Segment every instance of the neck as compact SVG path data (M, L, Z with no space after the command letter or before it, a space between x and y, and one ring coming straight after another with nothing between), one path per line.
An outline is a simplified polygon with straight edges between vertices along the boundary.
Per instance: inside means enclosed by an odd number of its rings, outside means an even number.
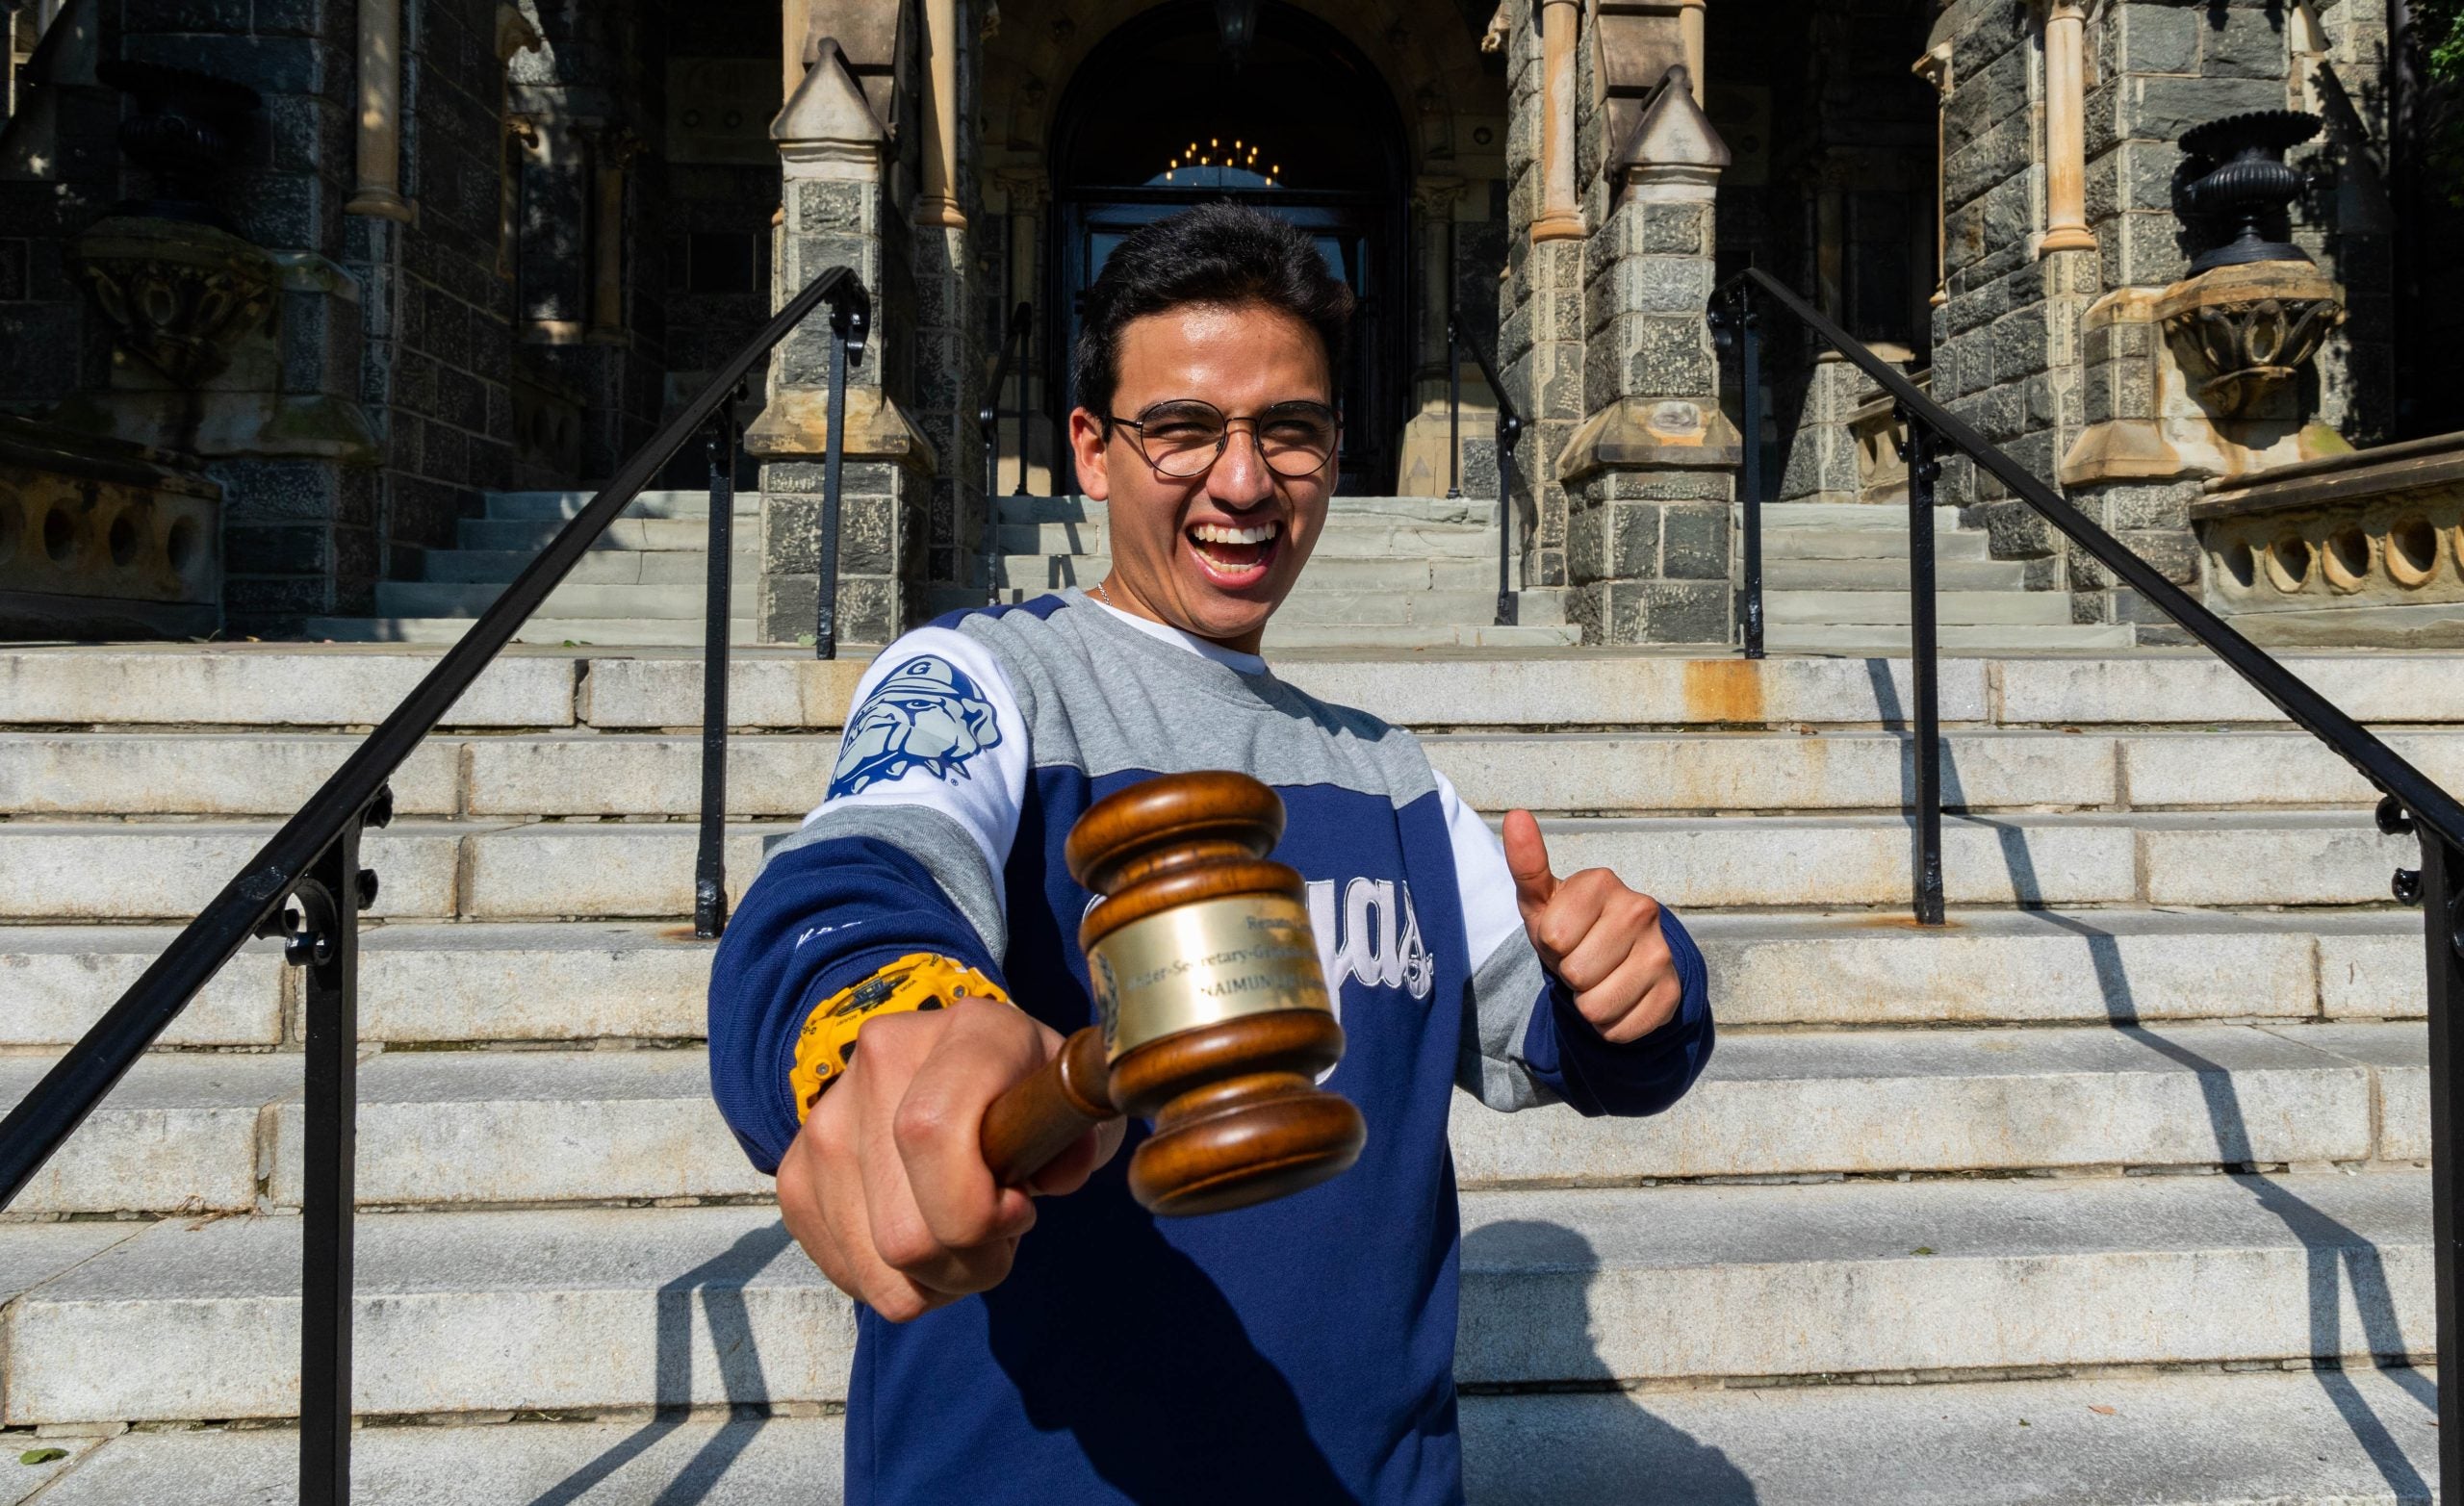
M1254 655L1261 651L1264 627L1234 637L1220 637L1203 632L1175 620L1150 603L1115 573L1088 591L1091 598L1125 613L1173 628L1236 652Z

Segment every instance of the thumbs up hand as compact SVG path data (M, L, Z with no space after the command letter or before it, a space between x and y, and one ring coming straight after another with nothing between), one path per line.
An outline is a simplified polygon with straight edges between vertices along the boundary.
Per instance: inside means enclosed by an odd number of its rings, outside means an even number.
M1535 819L1524 809L1506 815L1502 835L1523 922L1546 968L1571 989L1580 1013L1605 1040L1619 1044L1640 1038L1672 1019L1682 1001L1682 985L1661 928L1658 902L1627 886L1607 868L1589 868L1561 881L1552 871L1545 842Z

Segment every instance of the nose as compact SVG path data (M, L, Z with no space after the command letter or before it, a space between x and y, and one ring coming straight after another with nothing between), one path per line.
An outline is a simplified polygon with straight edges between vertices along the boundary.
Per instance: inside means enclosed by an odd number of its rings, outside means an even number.
M1209 472L1207 488L1210 498L1229 509L1244 509L1258 506L1271 499L1275 494L1274 475L1265 463L1261 441L1253 421L1235 421L1230 423L1225 449Z

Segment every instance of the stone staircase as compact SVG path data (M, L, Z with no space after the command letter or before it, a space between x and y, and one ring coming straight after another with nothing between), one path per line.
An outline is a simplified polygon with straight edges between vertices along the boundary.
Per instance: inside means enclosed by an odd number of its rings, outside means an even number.
M1907 664L1851 658L1693 659L1542 650L1449 655L1333 649L1277 655L1290 680L1411 726L1476 807L1541 810L1561 871L1602 862L1683 909L1709 957L1723 1039L1704 1082L1673 1113L1644 1122L1459 1108L1453 1135L1463 1209L1462 1414L1474 1502L2424 1502L2434 1472L2431 1241L2420 919L2387 899L2409 844L2377 835L2360 781L2202 654L1945 660L1948 928L1909 924ZM365 937L360 1085L356 1457L363 1502L835 1501L852 1312L792 1245L708 1101L701 1029L709 947L689 938L701 670L691 653L516 650L491 668L396 779L398 820L366 844L384 881ZM32 1463L0 1479L42 1505L290 1499L298 1322L299 984L267 943L237 957L0 1222L0 1425ZM0 1094L20 1095L431 662L432 650L264 646L0 651ZM746 652L732 668L732 885L817 796L859 664L783 650ZM2292 666L2451 788L2464 787L2464 661L2317 654Z
M1267 630L1268 650L1331 647L1372 649L1551 647L1579 643L1579 629L1566 624L1558 593L1543 590L1520 591L1516 625L1496 626L1498 542L1494 501L1470 498L1337 497L1331 499L1326 526L1298 583ZM1043 498L1004 497L997 500L996 582L1002 601L1023 600L1065 585L1091 586L1110 571L1106 502L1076 497Z
M1910 648L1909 535L1905 503L1798 502L1763 504L1766 648L1773 652L1907 653ZM2066 593L2025 590L2025 564L1989 558L1986 532L1961 526L1958 508L1941 507L1936 513L1937 605L1940 648L1984 652L2126 650L2136 643L2131 625L2073 625Z
M706 637L708 494L705 491L647 491L638 496L515 638L532 645L700 646ZM310 618L304 636L346 643L449 644L457 640L560 527L593 499L587 490L486 493L483 517L459 522L456 549L427 551L422 580L378 582L374 616ZM732 642L752 644L760 525L760 494L742 490L733 496Z
M1517 625L1497 627L1495 505L1472 499L1337 498L1325 534L1293 599L1279 612L1268 640L1270 648L1550 647L1579 642L1553 591L1522 592ZM708 502L706 491L652 491L639 496L515 639L549 646L688 646L704 641ZM379 582L373 618L320 617L307 622L305 637L341 643L453 643L560 526L590 501L588 491L488 493L484 516L458 523L458 549L428 551L420 580ZM1002 498L997 514L999 599L1017 601L1065 584L1091 585L1109 570L1103 503L1078 498ZM754 644L760 497L741 491L736 495L731 635L737 644ZM983 605L983 590L938 591L929 604L935 612Z

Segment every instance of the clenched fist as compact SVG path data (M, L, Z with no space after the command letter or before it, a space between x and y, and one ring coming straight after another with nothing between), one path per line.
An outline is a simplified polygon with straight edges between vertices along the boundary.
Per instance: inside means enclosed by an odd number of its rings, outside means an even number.
M981 1153L981 1125L988 1105L1004 1091L1040 1067L1063 1044L1063 1036L1008 1004L962 997L946 1009L881 1014L861 1026L860 1052L821 1097L779 1165L777 1183L783 1222L827 1277L843 1291L893 1322L905 1322L966 1294L987 1290L1007 1277L1019 1240L1036 1220L1031 1195L1072 1192L1119 1147L1125 1129L1119 1118L1089 1133L1020 1189L998 1187Z
M1640 1038L1673 1019L1682 1001L1682 984L1662 930L1658 902L1627 886L1607 868L1589 868L1561 881L1553 875L1538 823L1527 810L1508 812L1502 833L1523 922L1546 968L1571 989L1582 1017L1607 1041L1621 1044Z

